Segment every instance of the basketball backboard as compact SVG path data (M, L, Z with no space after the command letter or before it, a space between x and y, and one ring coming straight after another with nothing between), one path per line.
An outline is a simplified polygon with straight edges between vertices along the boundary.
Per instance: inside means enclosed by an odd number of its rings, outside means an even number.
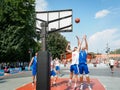
M43 22L47 22L48 24L48 29L47 27L48 32L56 31L63 32L72 32L72 9L68 9L66 10L62 10L48 11L44 11L38 12L37 10L36 15L36 28L40 30L41 30L42 26L41 28L41 23Z

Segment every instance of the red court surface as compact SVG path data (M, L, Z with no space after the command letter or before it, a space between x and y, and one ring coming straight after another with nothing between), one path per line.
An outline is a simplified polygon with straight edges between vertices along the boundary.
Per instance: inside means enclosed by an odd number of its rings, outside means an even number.
M72 86L67 86L68 80L67 78L59 78L57 81L57 85L56 86L52 86L51 89L52 90L74 90L73 85L74 87L74 82ZM105 90L104 86L100 83L98 79L96 79L92 78L91 80L91 84L92 90ZM31 84L33 83L29 83L16 89L17 90L36 90L36 86L34 85ZM88 90L87 86L88 85L84 83L84 89L82 90ZM81 90L79 88L79 84L77 88L75 89L77 90Z

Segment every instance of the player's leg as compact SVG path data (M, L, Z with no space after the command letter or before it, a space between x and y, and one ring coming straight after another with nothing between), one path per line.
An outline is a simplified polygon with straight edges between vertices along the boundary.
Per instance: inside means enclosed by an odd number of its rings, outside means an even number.
M83 74L80 74L80 90L83 90Z
M90 82L90 78L88 74L86 74L86 78L89 90L92 90Z
M86 65L85 63L84 68L86 79L88 86L89 90L92 90L90 83L89 71L88 68L87 63Z
M112 74L114 70L114 68L113 70L114 66L112 64L111 68Z
M110 69L112 73L112 65L110 65Z
M78 87L77 86L78 77L79 71L78 65L74 65L74 71L75 79L74 77L75 81L74 88Z
M35 76L33 74L32 78L33 80L32 82L34 85L35 81Z
M51 83L50 81L51 87L53 82L53 80L54 82L52 74L52 69L50 72Z
M74 72L70 72L69 83L70 85L72 83L73 73Z
M56 74L58 74L58 67L56 65L55 68Z
M80 90L83 90L83 65L81 64L79 64L79 68L80 78Z
M58 76L60 73L60 67L58 66L56 66L56 72Z
M58 66L58 74L62 74L60 72L60 66Z
M34 81L36 85L37 75L37 69L35 69L35 76Z
M53 78L52 84L55 85L56 85L57 77L57 76L54 70L52 70L51 73L51 75Z
M60 77L62 77L62 75L60 65L59 68L58 67Z
M32 81L33 79L32 84L36 83L35 82L36 74L36 68L33 68L32 71Z
M112 75L114 71L114 65L110 65L111 71Z
M73 73L73 65L71 65L70 68L70 75L68 85L69 87L72 83Z

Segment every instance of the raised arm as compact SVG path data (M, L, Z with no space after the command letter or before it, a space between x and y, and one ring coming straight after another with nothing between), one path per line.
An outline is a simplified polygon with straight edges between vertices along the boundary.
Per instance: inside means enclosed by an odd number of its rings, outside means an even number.
M33 62L33 58L35 57L33 57L30 62L29 65L28 69L30 70L30 66L31 66Z
M72 53L72 50L69 49L70 45L70 43L69 41L66 47L66 51L70 53Z
M79 38L80 37L76 36L78 43L78 49L76 50L80 51L81 47L81 43Z
M85 49L88 50L88 46L87 37L85 34L84 37L83 37L85 41Z

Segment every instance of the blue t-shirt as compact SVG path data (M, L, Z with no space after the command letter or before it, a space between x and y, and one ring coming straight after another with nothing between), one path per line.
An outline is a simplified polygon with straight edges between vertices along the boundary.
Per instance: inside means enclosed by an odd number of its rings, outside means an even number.
M37 56L34 56L32 66L32 68L36 68L37 66Z
M86 64L87 62L87 52L85 50L81 50L79 54L79 64L83 64L81 63Z

